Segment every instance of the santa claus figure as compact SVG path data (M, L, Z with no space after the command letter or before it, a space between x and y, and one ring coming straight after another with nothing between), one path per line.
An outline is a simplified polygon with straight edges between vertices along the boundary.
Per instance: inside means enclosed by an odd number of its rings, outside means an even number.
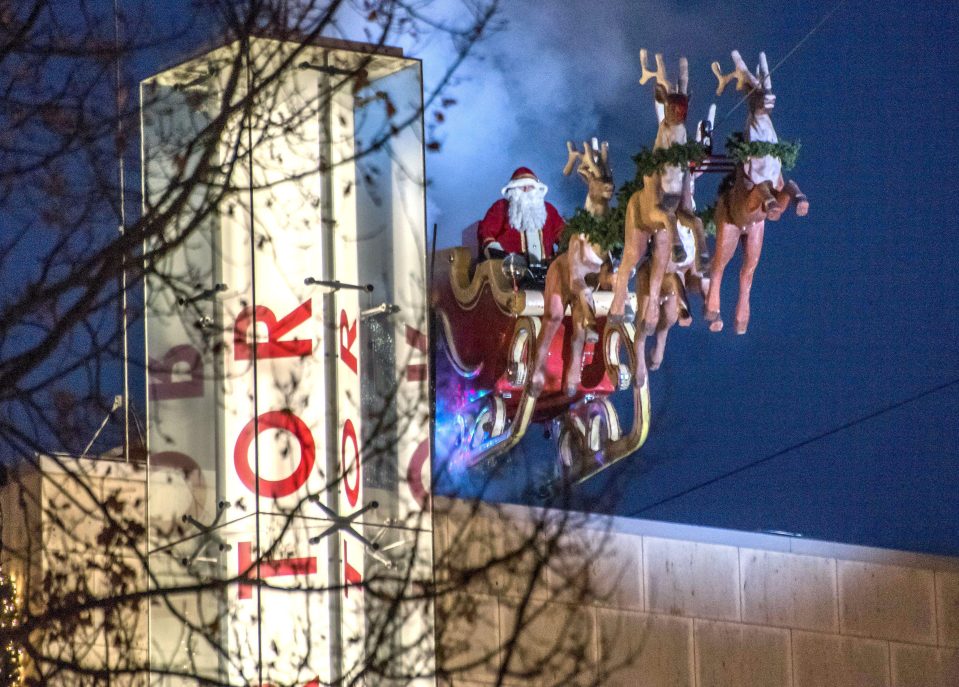
M552 257L564 226L564 221L554 206L544 200L548 187L528 168L520 167L513 174L509 182L501 191L503 198L493 204L478 227L479 243L485 258L502 258L508 253L523 253L531 263L540 262Z

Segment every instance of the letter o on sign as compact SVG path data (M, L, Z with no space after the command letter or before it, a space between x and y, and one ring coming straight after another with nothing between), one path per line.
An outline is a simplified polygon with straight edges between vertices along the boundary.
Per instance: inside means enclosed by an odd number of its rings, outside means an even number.
M272 498L279 498L293 493L307 481L315 463L315 442L309 429L302 420L288 410L268 411L259 416L256 421L252 420L240 432L234 448L234 463L237 474L245 486L252 492L256 493L257 476L250 464L249 450L256 433L271 429L283 430L293 434L300 446L300 462L289 476L278 480L259 478L260 495Z
M344 486L350 507L355 507L359 498L360 482L360 473L361 467L359 457L359 448L355 428L351 420L347 419L342 430L341 447L341 461L342 465ZM349 474L351 465L355 465L356 477L352 486L349 482ZM349 440L352 444L353 461L347 462L347 443Z

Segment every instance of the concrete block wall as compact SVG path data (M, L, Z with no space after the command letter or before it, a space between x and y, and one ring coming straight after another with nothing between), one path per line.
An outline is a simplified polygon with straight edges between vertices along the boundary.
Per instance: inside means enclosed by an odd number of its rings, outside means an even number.
M652 687L846 687L959 687L959 559L850 546L783 537L615 518L604 518L437 499L434 524L438 584L443 595L438 607L438 647L446 685L561 685L594 684Z
M148 583L144 564L145 536L131 543L118 534L131 523L146 532L146 475L143 466L106 459L80 459L64 456L40 456L35 464L22 466L0 491L0 507L4 514L0 564L17 575L23 597L33 614L43 615L50 605L65 605L60 614L41 627L32 639L35 648L45 659L44 666L54 675L43 682L52 686L81 684L77 674L68 670L57 672L51 667L56 660L76 668L94 671L107 670L115 674L98 682L91 678L88 684L109 684L120 687L138 687L147 685L146 675L130 673L148 663L148 620L145 601L113 602L89 611L75 611L75 604L145 591ZM38 679L29 659L25 668L30 679Z

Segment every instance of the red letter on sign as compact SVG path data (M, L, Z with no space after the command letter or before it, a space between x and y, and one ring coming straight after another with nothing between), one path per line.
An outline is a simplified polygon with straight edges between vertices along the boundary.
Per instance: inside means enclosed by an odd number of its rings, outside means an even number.
M301 558L294 558L279 560L264 560L259 563L259 576L255 568L250 569L253 564L251 552L251 542L238 542L238 550L239 574L248 579L266 579L271 577L315 574L317 570L317 557ZM247 584L240 584L238 591L239 599L248 599L252 597L252 586Z
M234 359L239 360L248 360L252 358L249 331L254 322L253 313L257 322L265 322L268 332L268 341L256 344L256 358L302 357L311 354L313 342L308 339L293 339L286 341L280 341L280 339L312 316L312 303L308 300L277 322L273 311L264 306L258 306L254 309L246 307L236 319L234 330ZM254 331L253 339L255 342L256 336Z
M430 457L430 448L429 439L424 439L416 448L411 457L407 470L406 478L412 495L417 502L422 507L426 507L429 496L423 482L423 469Z
M351 326L345 310L341 310L339 327L340 337L340 357L355 374L358 370L357 359L351 349L357 337L357 332L356 319ZM344 342L344 335L346 339Z
M171 348L160 361L150 359L149 372L151 378L149 390L151 400L160 400L203 397L203 364L201 354L192 345L182 344ZM176 373L186 373L189 377L180 381L173 381Z
M350 506L355 507L359 498L361 466L357 439L355 429L351 420L347 419L343 427L341 443L341 462L343 474L344 486ZM352 486L349 482L350 463L347 462L346 449L348 440L352 442L353 448L353 460L351 461L355 466L356 478Z
M259 481L260 492L264 497L277 498L291 494L307 482L315 461L315 442L309 429L303 421L288 410L267 412L252 420L244 427L237 438L234 450L234 464L236 472L243 483L251 492L255 493ZM268 429L281 429L291 433L298 441L300 448L300 461L292 473L287 477L279 480L259 479L250 465L249 449L256 432L262 432Z
M363 582L362 577L359 571L349 564L347 551L348 551L347 541L343 541L344 574L345 585L344 586L344 596L348 597L349 586L358 586Z
M425 354L428 353L428 340L425 334L407 324L406 327L406 343L413 348ZM406 365L406 375L407 381L414 382L426 381L427 377L427 365L424 363L411 363Z

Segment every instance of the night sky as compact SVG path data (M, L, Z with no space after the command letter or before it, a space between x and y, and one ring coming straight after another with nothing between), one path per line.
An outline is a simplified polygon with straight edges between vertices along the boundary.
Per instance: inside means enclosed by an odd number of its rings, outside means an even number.
M439 224L438 246L456 245L462 229L482 216L516 166L529 165L552 188L548 197L567 216L583 202L585 187L577 178L562 178L566 139L581 141L593 134L607 141L617 182L633 177L631 156L654 141L656 128L651 85L639 86L639 48L664 53L672 77L681 54L690 60L691 90L689 133L714 100L718 105L718 142L744 125L746 112L731 89L718 99L709 65L716 58L730 71L730 49L738 49L751 66L764 49L774 70L774 124L781 139L802 141L798 166L790 173L811 200L810 216L767 223L762 258L753 284L750 332L736 337L730 322L738 285L738 257L729 266L722 293L727 327L720 335L706 331L699 301L693 301L694 326L671 331L664 366L652 375L652 431L642 450L573 492L573 506L578 509L754 531L785 531L812 538L959 555L959 303L954 282L959 258L955 173L959 166L959 119L955 94L959 89L959 10L954 3L818 2L674 2L509 0L503 4L507 26L487 39L449 92L457 101L436 134L443 149L427 156L429 224ZM486 492L490 500L523 501L522 474L528 464L548 459L552 446L534 426L512 461ZM405 45L409 54L423 58L427 81L435 80L452 53L444 40ZM714 178L697 183L698 203L713 203ZM168 50L156 63L172 63Z
M803 142L794 178L811 200L810 216L769 223L752 293L752 316L747 336L735 336L730 320L738 287L738 259L727 270L722 299L727 328L718 335L705 330L699 300L693 302L695 325L671 331L664 366L652 375L652 430L641 451L575 491L574 508L754 531L777 530L813 538L959 555L959 323L955 283L959 261L956 184L950 179L959 165L959 120L955 95L959 81L959 9L947 3L819 2L639 3L625 2L508 2L509 27L484 46L485 61L473 64L455 92L460 104L450 111L441 154L429 157L431 221L440 223L439 245L454 245L463 227L480 218L516 165L530 165L551 187L549 198L567 216L584 200L584 184L561 176L565 139L607 138L617 182L633 176L630 157L656 136L651 86L639 87L639 47L664 53L671 76L682 53L689 57L691 74L690 134L712 101L718 102L718 141L744 125L745 106L726 116L739 99L728 90L718 99L709 65L716 58L730 71L730 49L738 49L751 66L764 49L772 67L805 40L772 75L777 104L772 116L780 139ZM520 455L489 488L489 499L523 500L518 472L551 447L533 427ZM715 179L697 184L698 203L711 204Z

